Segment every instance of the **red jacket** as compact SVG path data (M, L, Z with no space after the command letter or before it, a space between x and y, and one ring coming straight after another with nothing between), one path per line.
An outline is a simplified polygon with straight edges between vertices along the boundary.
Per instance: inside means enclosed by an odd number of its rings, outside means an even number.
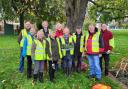
M63 30L57 30L55 34L55 37L58 37L63 36Z
M109 43L109 40L113 38L113 35L111 31L105 30L106 31L101 30L104 43L104 52L107 52L108 50L112 50L112 48Z

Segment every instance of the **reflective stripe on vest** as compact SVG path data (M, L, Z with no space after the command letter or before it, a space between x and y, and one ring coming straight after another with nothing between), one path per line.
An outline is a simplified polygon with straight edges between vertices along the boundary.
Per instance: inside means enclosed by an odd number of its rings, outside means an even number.
M59 38L56 38L58 44L59 54L60 58L62 58L62 54L60 46L60 42Z
M24 38L27 37L27 33L26 29L23 29L21 30L22 38L20 42L20 47L23 47L24 42Z
M52 54L51 45L51 40L49 37L45 39L48 41L50 47L49 48L51 54ZM49 54L46 54L47 56L47 58L45 59L50 60L49 56L47 55Z
M100 32L97 32L93 35L92 40L92 52L99 52L99 40ZM87 33L86 36L85 46L87 46L87 42L89 35L89 33Z
M61 52L60 45L59 38L56 38L58 46L59 54L60 58L62 58L62 53ZM50 45L49 49L51 54L52 54L51 41L50 37L49 39L48 37L47 40L49 43L49 47ZM46 54L47 56L47 58L45 59L50 60L49 56L47 55L49 54Z
M46 42L47 41L43 40L43 44L38 40L34 40L34 41L36 45L35 56L35 60L45 60L46 58L45 50L46 46Z
M84 52L84 36L82 35L80 39L80 52ZM76 43L76 36L77 35L73 34L73 38L75 43Z
M32 43L32 37L29 35L27 35L27 55L31 55L31 51Z
M22 31L22 37L27 37L27 33L26 29L22 29L21 33Z
M109 40L109 43L111 47L115 48L114 39L115 38L113 38Z
M74 47L72 48L70 48L70 55L73 55L74 53ZM62 51L62 55L65 56L66 56L66 49L61 49ZM69 38L69 43L72 43L73 41L73 37L71 35ZM63 36L61 39L62 45L65 45L65 40Z

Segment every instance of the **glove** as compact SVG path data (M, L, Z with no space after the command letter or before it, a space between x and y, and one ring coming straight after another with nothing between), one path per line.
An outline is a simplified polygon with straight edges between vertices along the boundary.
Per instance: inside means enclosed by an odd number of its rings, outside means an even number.
M99 57L102 57L102 54L99 54Z
M82 57L85 57L85 52L83 52L82 55Z
M111 50L109 50L105 53L107 54L110 54Z
M52 57L49 59L52 60Z
M52 67L55 71L55 65L56 64L52 63Z

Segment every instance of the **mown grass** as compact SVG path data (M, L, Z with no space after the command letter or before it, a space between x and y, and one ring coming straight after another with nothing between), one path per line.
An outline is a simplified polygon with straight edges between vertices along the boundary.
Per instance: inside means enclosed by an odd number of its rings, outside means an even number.
M23 72L25 73L22 74L18 72L19 54L19 46L17 42L17 37L15 36L0 36L0 89L91 89L92 86L97 83L94 79L89 79L85 76L89 73L87 72L83 72L79 74L80 73L73 73L71 77L68 78L65 76L64 75L60 69L56 74L56 78L55 81L56 81L55 83L51 83L49 80L48 75L45 74L44 79L45 77L44 84L38 83L35 85L32 84L32 79L28 80L26 77L26 70ZM128 31L113 31L115 39L116 47L114 50L115 53L121 53L119 54L112 54L111 57L110 64L110 68L111 70L114 65L123 57L127 57L128 55L127 50L128 52L128 39L127 34L128 36ZM108 85L112 87L112 89L122 89L120 85L115 81L114 81L108 77L103 76L103 78L101 82L99 82ZM26 63L26 61L25 59L25 65ZM26 69L26 65L25 66L25 69Z
M128 30L125 30L121 31L113 31L114 35L115 43L115 49L113 51L116 53L111 55L110 66L111 68L115 66L115 64L119 62L121 59L121 58L126 57L128 57Z

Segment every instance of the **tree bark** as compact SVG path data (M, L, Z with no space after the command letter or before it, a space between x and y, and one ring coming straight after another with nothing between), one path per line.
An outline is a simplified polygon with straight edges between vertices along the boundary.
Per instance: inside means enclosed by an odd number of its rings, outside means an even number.
M78 26L82 27L83 25L84 20L86 12L87 4L88 4L88 0L65 0L65 7L67 19L67 26L70 30L71 32L75 32L76 27Z
M24 27L24 12L21 12L19 16L20 27L18 33L20 33L20 32Z

